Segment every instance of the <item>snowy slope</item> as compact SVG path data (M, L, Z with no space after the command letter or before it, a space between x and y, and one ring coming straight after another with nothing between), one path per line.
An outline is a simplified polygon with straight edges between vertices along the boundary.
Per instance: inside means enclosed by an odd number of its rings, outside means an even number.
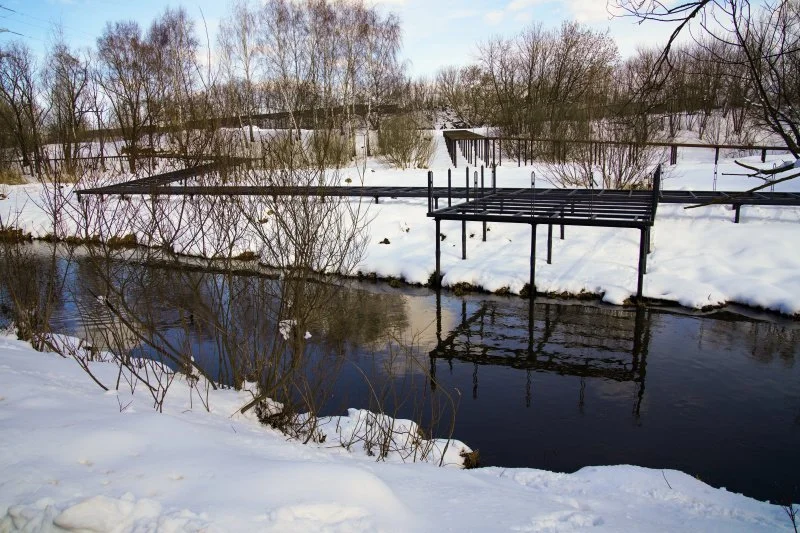
M103 392L71 360L32 351L25 343L0 337L0 531L325 531L348 532L371 531L666 531L791 531L791 525L782 508L713 488L683 473L626 466L590 467L569 475L529 469L452 469L423 464L378 463L335 447L300 445L252 420L232 415L244 398L232 391L211 392L211 413L202 410L183 382L177 382L162 415L154 412L146 390ZM92 369L101 381L114 382L117 368L107 363L92 363Z

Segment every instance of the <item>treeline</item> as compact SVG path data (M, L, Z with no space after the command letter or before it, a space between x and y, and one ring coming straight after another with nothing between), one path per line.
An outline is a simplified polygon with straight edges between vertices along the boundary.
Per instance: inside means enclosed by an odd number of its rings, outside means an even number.
M800 8L796 1L774 0L750 11L749 3L716 1L720 28L698 32L692 43L642 50L623 60L611 36L571 21L551 30L536 23L514 37L492 39L477 46L477 62L461 67L443 67L433 81L411 80L400 57L401 21L360 2L329 2L325 0L269 0L260 4L234 0L219 28L217 43L206 41L207 32L181 9L167 9L145 30L133 21L109 22L92 50L74 50L60 37L40 63L22 41L0 47L0 149L37 169L48 156L62 157L68 164L92 146L93 154L105 154L109 140L121 141L120 151L128 157L131 170L135 172L137 156L167 150L193 164L218 147L220 126L242 128L242 142L258 142L254 129L258 124L285 129L284 141L300 140L300 128L315 130L315 144L334 144L345 158L354 154L356 131L392 130L386 138L398 140L402 130L432 127L436 113L452 114L451 124L463 127L492 126L500 135L533 138L617 140L631 143L676 136L681 129L691 129L708 142L746 144L756 130L775 132L793 152L798 152L800 95ZM363 138L367 155L379 148L368 133ZM53 144L59 145L57 153L46 153Z
M300 126L333 132L352 141L356 128L377 127L381 116L374 111L388 104L409 105L408 99L426 91L415 89L397 56L401 43L400 23L396 15L384 15L360 2L329 3L323 0L273 0L257 5L235 0L221 24L217 43L205 42L206 31L189 18L185 10L168 8L145 30L133 21L109 22L92 50L74 50L62 37L52 46L44 60L38 63L26 43L14 42L0 49L0 146L5 154L11 153L36 169L48 157L62 157L68 165L86 151L87 140L94 140L93 153L105 154L111 133L122 142L121 151L129 157L130 170L135 171L137 155L156 153L166 148L192 163L204 157L218 140L217 125L238 125L248 130L249 141L256 141L253 116L285 112L281 124L300 138ZM58 143L58 153L47 153L51 144Z
M535 24L514 37L493 39L478 46L478 60L469 66L442 68L437 77L438 94L443 105L453 111L459 126L496 126L499 135L563 139L601 139L644 142L656 136L674 138L680 129L691 129L709 143L752 143L754 129L774 133L796 154L800 137L800 3L789 0L774 0L752 7L749 2L704 1L668 8L654 1L651 12L640 6L628 10L639 19L691 23L690 8L697 8L699 27L688 43L680 44L673 40L657 48L641 48L632 57L623 59L610 36L571 21L554 30ZM716 15L703 10L717 9Z
M479 60L474 64L459 68L449 67L440 71L437 77L438 92L443 104L453 111L458 122L465 126L495 126L501 135L559 139L600 139L634 141L651 140L657 131L665 138L675 137L680 129L691 129L708 142L747 143L752 131L746 127L754 109L748 109L754 99L749 96L742 63L736 59L737 50L710 39L674 48L669 54L670 70L659 76L652 75L662 49L640 49L633 57L623 60L613 40L605 33L594 31L576 23L566 23L553 31L536 24L515 37L494 39L479 46Z

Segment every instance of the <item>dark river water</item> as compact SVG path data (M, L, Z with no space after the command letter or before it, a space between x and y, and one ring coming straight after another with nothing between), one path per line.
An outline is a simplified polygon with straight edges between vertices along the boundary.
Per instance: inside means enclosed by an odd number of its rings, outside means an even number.
M432 418L430 404L446 405L437 420L440 436L453 420L445 399L457 401L454 436L480 451L481 464L571 472L588 465L625 464L682 470L712 485L772 502L800 501L800 323L774 315L730 309L700 316L669 308L621 308L594 303L538 300L531 310L527 300L478 294L462 297L416 288L394 289L383 283L348 283L324 304L330 307L326 320L309 326L309 351L340 354L331 367L326 412L340 414L348 407L370 407L376 393L387 401L396 416ZM215 274L177 272L170 268L136 266L135 270L146 279L136 297L159 302L147 311L165 338L182 339L211 374L226 381L215 331L201 327L209 302L184 287ZM55 330L90 338L118 320L108 314L86 312L101 307L102 282L79 258L68 267L66 287L51 320ZM233 328L262 328L252 316L259 304L256 298L234 315ZM246 287L275 282L244 274L235 277ZM147 355L149 348L131 338L130 352Z

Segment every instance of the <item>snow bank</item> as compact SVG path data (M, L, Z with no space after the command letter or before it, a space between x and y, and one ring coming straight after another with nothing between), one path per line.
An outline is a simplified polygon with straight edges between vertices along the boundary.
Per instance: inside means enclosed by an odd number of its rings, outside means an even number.
M734 224L731 207L722 205L686 210L684 206L663 204L659 208L653 233L653 253L649 256L643 291L645 297L674 301L692 308L738 303L794 315L800 314L800 255L792 245L800 228L800 207L743 206L740 224ZM538 227L536 281L539 292L601 294L604 301L619 305L636 293L639 231L630 229L568 227L563 242L555 231L552 265L546 264L547 228ZM469 283L493 291L506 287L517 294L528 280L530 235L529 225L489 224L487 243L481 241L481 223L467 223L467 261L461 259L460 222L441 222L443 284ZM427 199L381 199L381 204L369 206L369 242L359 271L426 284L435 267L434 222L426 217ZM37 238L52 232L48 218L40 207L41 186L7 186L8 198L0 201L0 223L15 225ZM682 150L678 166L665 166L665 189L711 190L714 178L713 150ZM342 169L341 178L371 186L427 186L426 170L397 170L371 158L364 173L355 168ZM548 175L542 166L519 167L508 159L498 170L498 187L529 187L531 170L545 183ZM748 177L723 175L742 171L732 159L722 159L718 169L718 190L745 190L763 182ZM175 239L176 251L192 255L214 254L214 243L179 235ZM439 141L432 165L435 186L446 186L449 160L443 140ZM454 186L464 186L466 161L459 154L458 167L452 171ZM258 241L244 238L232 252L258 251ZM775 185L775 191L800 192L799 179ZM742 158L752 164L760 164L758 156ZM773 155L766 166L787 156ZM485 181L487 185L492 181L487 171ZM142 234L139 243L149 237Z
M585 468L571 475L536 470L491 468L470 470L437 468L429 464L403 464L379 462L332 447L300 445L249 418L234 415L246 395L228 390L211 392L211 412L190 408L189 389L178 381L162 414L155 413L146 390L102 392L72 360L32 351L28 345L3 336L0 345L0 531L348 531L570 531L591 529L595 531L791 531L791 525L782 508L713 488L683 473L624 466ZM90 363L95 376L108 383L116 380L116 366L105 363ZM363 412L350 413L351 423L357 423Z

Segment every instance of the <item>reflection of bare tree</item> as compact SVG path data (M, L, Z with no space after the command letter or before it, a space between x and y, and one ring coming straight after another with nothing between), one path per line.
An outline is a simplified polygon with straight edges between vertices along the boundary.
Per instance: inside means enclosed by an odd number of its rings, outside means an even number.
M403 331L409 326L403 296L395 293L374 293L358 290L335 291L334 297L326 302L324 311L319 314L318 323L312 323L312 327L318 327L325 335L327 341L337 346L348 342L367 347L372 347L389 339L393 332Z
M724 319L704 321L699 337L700 347L706 342L717 349L732 350L738 349L742 346L746 346L749 354L755 361L766 364L779 360L788 368L794 366L796 354L800 345L800 328L764 321L740 318L735 315L726 315Z

